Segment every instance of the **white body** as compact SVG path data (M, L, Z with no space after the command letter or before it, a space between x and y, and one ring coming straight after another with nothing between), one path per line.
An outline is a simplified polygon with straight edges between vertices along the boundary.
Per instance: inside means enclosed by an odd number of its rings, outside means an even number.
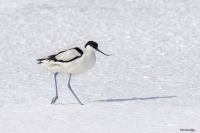
M69 62L56 62L52 60L51 61L47 60L43 60L42 63L45 67L56 72L64 73L66 74L70 74L74 75L83 73L87 71L88 70L93 67L96 61L95 51L97 51L90 46L88 46L84 49L79 48L83 51L83 53L81 57ZM77 50L71 49L57 55L56 58L64 61L69 60L81 54L76 51Z

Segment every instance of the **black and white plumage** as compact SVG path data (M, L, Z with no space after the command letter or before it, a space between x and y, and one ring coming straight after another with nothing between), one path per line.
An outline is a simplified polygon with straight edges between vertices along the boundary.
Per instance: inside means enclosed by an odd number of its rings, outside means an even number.
M76 59L81 57L83 54L83 52L80 48L76 47L74 48L60 52L57 54L48 56L48 58L44 59L38 59L38 61L41 61L37 63L39 64L43 63L42 61L46 60L47 59L50 61L58 62L62 62L65 63L70 62Z
M57 54L51 55L46 58L36 60L38 61L38 64L42 64L43 65L47 68L55 72L54 78L55 76L56 95L52 100L51 104L55 103L58 98L57 83L56 77L58 73L64 73L70 75L68 85L69 88L80 104L82 104L71 88L70 84L71 76L73 75L80 74L85 72L94 66L96 59L95 52L98 51L105 55L109 56L98 49L98 45L97 43L93 41L90 41L86 43L85 48L81 48L77 47L60 52Z

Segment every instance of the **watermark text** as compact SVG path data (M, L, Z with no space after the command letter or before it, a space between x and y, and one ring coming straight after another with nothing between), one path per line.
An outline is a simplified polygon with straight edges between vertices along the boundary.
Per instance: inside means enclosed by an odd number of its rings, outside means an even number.
M181 128L180 131L186 131L195 132L196 130L192 128L190 129L185 129Z

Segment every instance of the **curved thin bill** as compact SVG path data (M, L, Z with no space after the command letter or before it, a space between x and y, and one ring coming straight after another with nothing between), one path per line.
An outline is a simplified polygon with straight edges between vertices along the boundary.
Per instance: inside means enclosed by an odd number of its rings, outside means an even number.
M95 49L98 51L103 54L107 56L114 55L112 54L109 55L104 53L98 49Z

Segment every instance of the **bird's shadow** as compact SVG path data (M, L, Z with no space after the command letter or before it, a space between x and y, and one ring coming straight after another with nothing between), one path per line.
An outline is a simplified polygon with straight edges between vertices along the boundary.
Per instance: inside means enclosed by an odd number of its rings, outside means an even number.
M178 96L163 96L161 97L151 97L137 98L132 98L118 99L112 99L98 100L95 101L99 102L124 102L128 101L141 100L152 100L157 99L170 98L174 98Z

